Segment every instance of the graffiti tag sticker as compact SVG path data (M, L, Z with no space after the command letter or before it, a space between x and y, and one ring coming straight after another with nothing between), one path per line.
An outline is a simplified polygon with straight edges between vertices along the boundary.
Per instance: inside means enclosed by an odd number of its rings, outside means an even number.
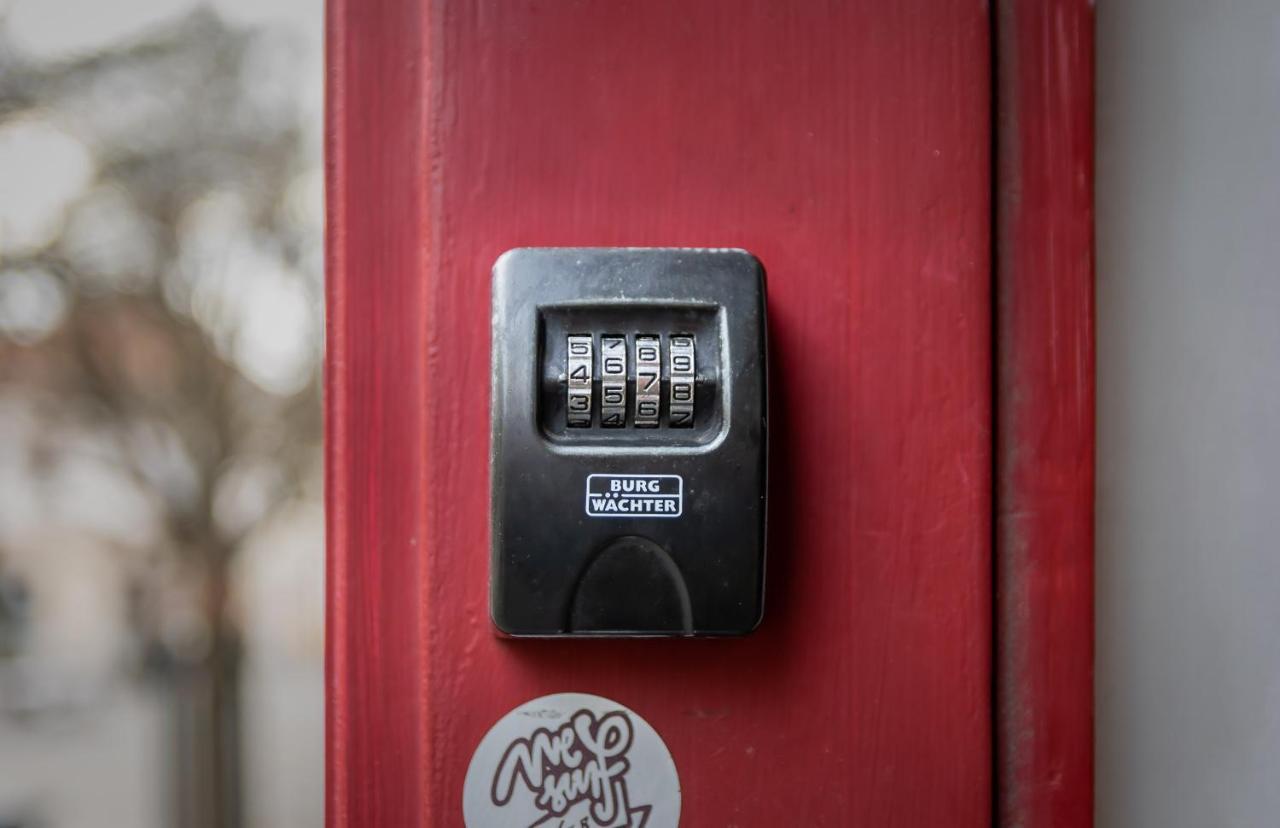
M508 713L491 728L474 752L464 783L463 806L466 828L678 828L681 797L676 767L660 735L637 714L614 701L588 694L562 693L531 700Z

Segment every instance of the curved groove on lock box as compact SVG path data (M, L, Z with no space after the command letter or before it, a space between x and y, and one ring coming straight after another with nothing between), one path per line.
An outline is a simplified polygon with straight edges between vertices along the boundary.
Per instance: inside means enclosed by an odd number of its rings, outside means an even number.
M693 628L691 602L686 584L678 567L667 551L654 542L640 536L625 536L610 542L598 552L584 570L575 587L570 607L568 626L570 632L604 634L633 632L639 630L691 635Z

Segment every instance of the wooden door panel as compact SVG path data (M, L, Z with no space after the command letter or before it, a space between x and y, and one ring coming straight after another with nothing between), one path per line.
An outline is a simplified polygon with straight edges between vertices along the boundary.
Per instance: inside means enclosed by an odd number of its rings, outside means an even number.
M471 752L492 723L525 700L562 690L595 693L628 705L665 738L681 775L684 826L979 826L991 821L991 501L990 50L987 11L978 3L673 2L337 2L330 6L332 220L330 318L330 817L332 825L461 825L461 788ZM520 245L742 246L767 267L771 362L769 555L764 624L742 640L523 641L497 638L487 620L489 268L501 251Z

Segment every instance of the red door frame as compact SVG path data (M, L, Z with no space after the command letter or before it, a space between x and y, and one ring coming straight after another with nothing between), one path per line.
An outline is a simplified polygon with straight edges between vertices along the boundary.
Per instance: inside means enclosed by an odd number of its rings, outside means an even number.
M1093 824L1093 574L1094 440L1093 63L1094 13L1092 0L1001 0L996 6L997 104L996 157L996 598L997 608L996 701L997 784L1000 825L1032 828Z
M328 10L328 345L326 371L328 610L326 802L329 826L456 824L444 807L419 793L434 784L428 744L465 752L427 715L442 666L422 657L437 636L431 613L445 586L428 581L420 550L440 539L483 548L483 533L453 510L436 481L484 487L484 469L462 468L459 454L435 450L471 436L458 430L451 393L431 386L446 376L448 312L469 302L462 281L422 278L447 268L437 216L440 154L430 120L453 107L439 81L440 55L456 45L425 2L332 0ZM992 14L995 89L994 390L993 503L995 591L993 775L999 822L1011 826L1089 825L1092 820L1092 525L1093 471L1092 77L1093 11L1089 0L1000 0ZM461 612L484 614L483 600L459 604Z

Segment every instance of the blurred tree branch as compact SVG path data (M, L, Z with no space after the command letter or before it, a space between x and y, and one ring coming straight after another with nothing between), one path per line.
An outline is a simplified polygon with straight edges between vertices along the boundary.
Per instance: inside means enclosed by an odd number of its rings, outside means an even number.
M41 278L56 286L60 307L55 324L35 337L0 336L0 396L23 401L42 425L30 448L38 467L66 462L74 448L68 434L93 434L127 480L155 506L161 539L151 552L176 562L175 570L200 583L203 640L195 649L169 652L177 714L179 780L174 822L189 826L239 825L238 743L240 636L232 598L231 561L253 527L298 496L316 470L321 431L319 396L319 227L294 209L290 190L318 164L304 152L302 112L262 95L255 67L265 51L288 46L259 32L229 27L205 10L129 46L77 60L48 64L30 63L0 46L0 123L35 116L65 124L90 147L97 167L91 187L67 212L72 217L103 192L115 199L106 214L135 228L133 235L96 240L71 237L72 219L54 240L33 250L0 251L0 298L6 279ZM255 373L248 323L264 285L274 285L275 295L304 297L308 323L291 334L307 340L289 352L306 355L292 370L300 379L265 384ZM245 467L269 470L249 496L257 500L258 522L219 520L219 504ZM155 611L136 618L148 649L167 647L163 620ZM164 574L140 572L143 595L166 588ZM119 262L146 263L121 274Z

